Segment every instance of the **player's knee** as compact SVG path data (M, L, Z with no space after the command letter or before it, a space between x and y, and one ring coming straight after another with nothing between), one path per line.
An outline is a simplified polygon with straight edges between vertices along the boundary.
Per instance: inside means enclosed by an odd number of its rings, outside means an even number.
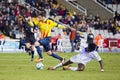
M33 52L35 47L33 45L32 47L31 45L31 49Z
M85 69L82 67L77 69L79 70L77 71L83 71Z
M35 42L35 46L39 46L41 44L39 42Z
M31 45L30 44L26 44L26 48L30 48Z
M82 71L86 68L85 67L83 64L79 63L78 66L78 71Z
M49 51L47 53L50 57L52 53L53 52Z

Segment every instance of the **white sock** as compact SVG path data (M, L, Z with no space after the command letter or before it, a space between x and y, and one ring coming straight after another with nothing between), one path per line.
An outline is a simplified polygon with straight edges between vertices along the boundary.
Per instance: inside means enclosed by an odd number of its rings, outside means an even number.
M69 69L73 71L77 71L78 68L76 67L69 67Z
M56 69L62 66L62 63L60 63L58 64L52 68Z

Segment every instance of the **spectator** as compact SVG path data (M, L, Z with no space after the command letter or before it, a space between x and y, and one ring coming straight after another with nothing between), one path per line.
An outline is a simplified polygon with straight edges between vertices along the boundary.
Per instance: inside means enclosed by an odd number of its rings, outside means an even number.
M96 49L97 51L100 44L100 40L101 42L103 40L103 36L99 33L95 38L95 44L97 45L97 49Z
M72 49L71 52L74 52L75 48L75 44L74 46L75 42L74 42L76 38L76 29L72 28L70 34L70 41Z
M76 36L74 42L75 42L75 46L76 50L80 50L79 49L78 45L80 45L80 42L82 37L79 32L76 32Z
M113 33L114 36L117 32L116 31L115 25L113 24L111 24L111 28L110 26L109 31Z
M10 29L8 20L6 20L5 22L4 31L5 29L5 34L8 36L10 36L9 32L10 34Z
M58 11L56 7L52 6L51 10L50 11L50 16L56 16L58 13Z
M0 31L3 32L2 20L0 20Z
M52 51L56 51L57 49L57 39L59 39L55 36L56 37L51 37L51 47Z
M96 23L94 25L94 29L97 30L101 29L102 28L102 24L101 26L100 22L96 21Z
M71 29L67 27L65 30L68 36L70 35Z
M89 44L94 42L94 35L91 30L90 30L87 36L87 43Z
M60 33L58 34L57 47L57 51L63 52L61 51L63 51L62 44L62 37Z

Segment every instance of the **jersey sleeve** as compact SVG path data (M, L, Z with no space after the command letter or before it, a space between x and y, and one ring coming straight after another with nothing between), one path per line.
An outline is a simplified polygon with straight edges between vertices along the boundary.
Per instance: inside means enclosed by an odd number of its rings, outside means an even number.
M57 25L57 23L51 20L48 20L50 26L52 27L56 27Z
M39 24L39 21L35 19L33 19L34 24L37 25Z
M28 24L33 27L34 26L33 22L29 21Z
M64 28L62 29L66 28L66 27L54 21L50 20L48 21L52 22L52 27L53 27Z
M66 28L66 27L60 24L58 24L58 28L62 28L62 29Z

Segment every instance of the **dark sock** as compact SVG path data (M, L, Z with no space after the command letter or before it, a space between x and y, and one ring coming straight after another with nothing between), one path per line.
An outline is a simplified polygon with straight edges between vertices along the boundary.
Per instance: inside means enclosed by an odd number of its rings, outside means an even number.
M63 59L63 58L56 54L52 53L53 54L49 55L55 58L60 60L61 62Z
M31 49L25 48L27 49L25 49L28 54L31 55Z
M42 53L42 51L39 46L36 46L37 51L40 58L43 58Z
M25 48L26 52L29 52L31 50L29 48Z
M35 58L34 57L34 51L31 51L31 59Z

